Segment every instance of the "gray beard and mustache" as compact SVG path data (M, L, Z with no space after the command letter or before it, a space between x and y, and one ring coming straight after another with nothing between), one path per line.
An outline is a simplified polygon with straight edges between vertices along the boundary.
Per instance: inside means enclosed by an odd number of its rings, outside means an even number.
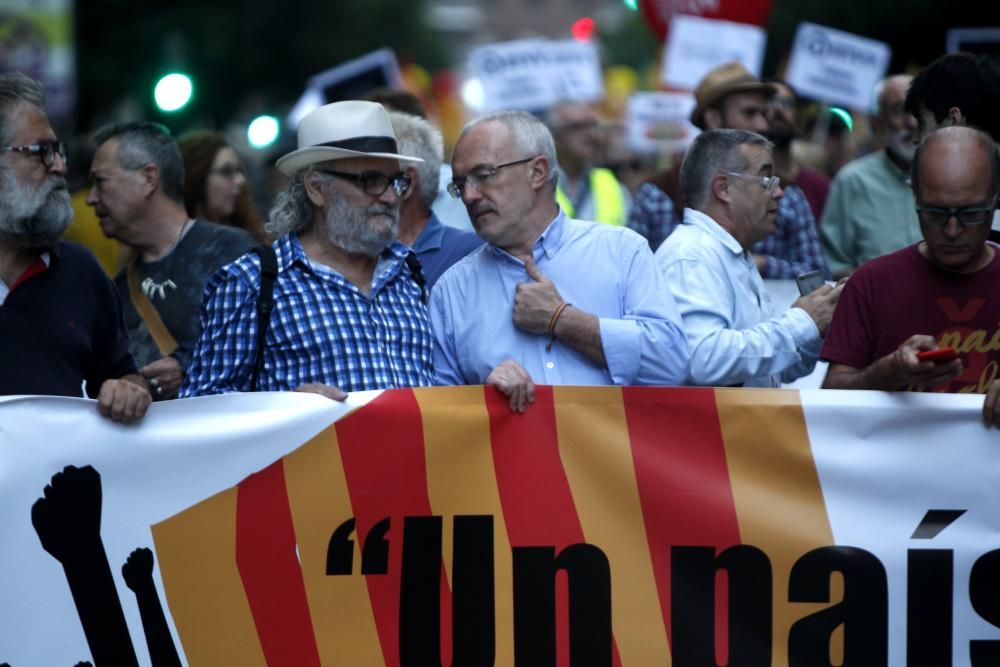
M56 175L50 176L41 187L35 189L22 185L10 169L0 169L0 237L23 249L47 249L54 247L72 220L72 211L70 198L64 177Z
M399 208L376 202L365 208L358 208L341 199L335 199L328 212L326 222L326 232L330 241L347 253L375 258L397 238L399 219ZM383 220L374 225L369 222L369 217L380 214L388 215L391 220L390 225Z
M907 164L911 164L915 155L916 147L913 143L912 138L912 132L906 129L904 129L888 134L885 141L887 150L891 152Z

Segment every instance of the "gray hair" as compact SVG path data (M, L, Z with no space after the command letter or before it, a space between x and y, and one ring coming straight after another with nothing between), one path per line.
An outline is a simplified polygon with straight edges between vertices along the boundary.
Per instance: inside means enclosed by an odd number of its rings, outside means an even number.
M459 136L459 140L476 127L483 124L494 122L506 127L513 138L515 146L523 157L545 156L549 166L548 181L554 189L558 178L555 144L551 132L538 118L527 112L516 110L505 110L485 115L467 123L463 128Z
M131 121L107 125L98 130L95 136L96 145L100 146L113 138L118 141L118 163L123 169L138 170L151 163L157 167L160 173L160 188L169 199L183 205L184 168L182 156L179 148L166 127L160 124L146 121Z
M887 80L887 78L883 78L876 83L873 88L871 93L870 108L869 110L872 117L881 115L881 101Z
M291 232L299 232L309 227L313 221L313 207L305 188L305 177L312 171L308 168L290 177L284 190L277 194L268 215L268 221L265 225L265 230L271 237L276 239Z
M708 203L712 180L721 172L742 172L748 165L747 160L740 150L742 145L759 146L773 151L772 143L759 134L750 131L731 129L714 129L705 131L695 138L685 157L680 170L680 183L687 206L697 210L704 210Z
M413 115L397 111L389 111L388 115L396 137L399 153L421 158L425 161L413 165L419 177L419 197L423 204L430 208L438 193L441 166L443 159L443 139L441 133L425 120Z
M870 105L870 115L874 117L881 117L885 111L883 108L883 97L886 85L894 79L902 77L911 80L913 79L909 75L901 74L895 74L886 77L877 82L872 89Z
M26 103L45 111L47 101L44 89L41 83L19 72L0 73L0 140L4 144L9 144L13 139L9 125L11 112L16 106Z

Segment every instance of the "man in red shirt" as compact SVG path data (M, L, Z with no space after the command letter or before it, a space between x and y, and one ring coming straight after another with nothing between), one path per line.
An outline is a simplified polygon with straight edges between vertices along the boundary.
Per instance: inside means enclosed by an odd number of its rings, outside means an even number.
M1000 357L1000 300L994 298L1000 288L1000 259L987 238L1000 187L1000 157L989 135L968 127L948 127L930 134L915 155L911 176L923 241L864 264L847 282L820 357L831 362L823 387L827 388L932 391L959 393L987 393L984 415L988 423L1000 424L1000 383L997 379ZM960 358L949 361L920 361L918 353L939 347L954 347Z

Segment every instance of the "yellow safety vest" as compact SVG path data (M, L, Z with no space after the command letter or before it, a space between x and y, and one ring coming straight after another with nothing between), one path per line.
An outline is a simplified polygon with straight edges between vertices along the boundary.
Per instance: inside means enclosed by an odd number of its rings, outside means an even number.
M618 226L624 226L626 222L626 203L622 188L613 173L609 169L601 168L594 168L590 170L589 181L590 195L594 201L594 220ZM575 208L560 185L555 193L559 204L569 217L575 217Z

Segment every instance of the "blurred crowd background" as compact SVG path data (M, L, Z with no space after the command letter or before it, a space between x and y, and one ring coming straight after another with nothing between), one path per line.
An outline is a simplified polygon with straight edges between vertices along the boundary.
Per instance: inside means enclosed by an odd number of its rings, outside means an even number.
M783 77L798 27L806 21L883 42L892 50L887 73L914 73L948 50L949 32L956 28L986 29L982 40L960 46L1000 58L1000 39L987 28L1000 25L1000 2L985 0L943 4L932 0L564 0L371 0L356 3L291 0L275 3L247 3L234 0L175 0L157 5L121 0L0 0L0 71L19 70L43 81L49 94L49 116L58 134L70 143L71 188L85 194L91 147L88 140L91 130L111 121L142 119L157 121L188 142L189 158L201 150L202 169L227 176L236 195L211 217L237 216L255 234L282 179L272 168L274 159L294 147L296 108L307 99L311 78L377 51L382 63L323 91L324 101L363 96L377 87L399 87L418 95L433 122L443 130L447 153L461 126L479 111L468 62L476 47L529 38L582 41L594 45L600 57L605 95L598 103L605 119L603 163L632 191L673 159L669 152L640 152L626 142L625 112L630 96L643 91L669 90L661 71L672 16L690 14L760 25L767 36L759 75ZM804 97L798 116L796 157L831 176L848 160L875 149L865 109L833 109ZM70 234L95 250L112 272L115 249L93 225L93 239L82 239L93 213L83 202L85 195L76 197L77 222ZM184 74L191 93L177 109L153 93L168 74ZM193 215L208 215L204 194L192 190L187 201ZM218 132L212 137L190 132ZM219 150L231 147L224 160Z

